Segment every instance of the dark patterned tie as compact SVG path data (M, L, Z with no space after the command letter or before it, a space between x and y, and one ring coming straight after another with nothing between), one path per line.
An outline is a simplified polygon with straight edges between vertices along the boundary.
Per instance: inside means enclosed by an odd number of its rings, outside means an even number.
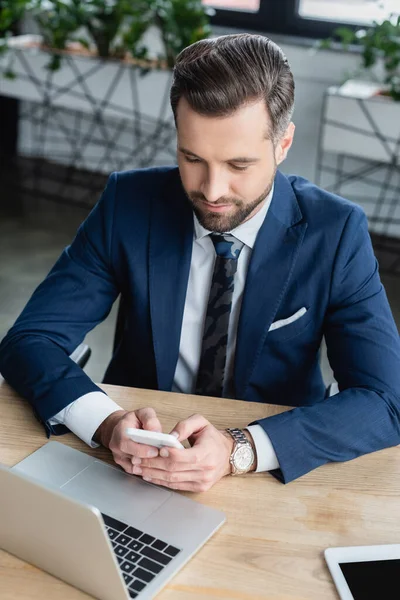
M195 389L195 394L221 397L223 389L228 337L228 329L234 286L234 278L237 268L237 260L244 244L229 234L222 235L216 234L210 234L216 251L216 257L208 304L204 330L200 362Z

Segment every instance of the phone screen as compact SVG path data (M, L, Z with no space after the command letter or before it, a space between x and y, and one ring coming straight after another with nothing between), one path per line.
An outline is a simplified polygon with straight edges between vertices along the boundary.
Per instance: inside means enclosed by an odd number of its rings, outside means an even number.
M339 565L354 598L354 600L398 600L400 596L399 591L400 559L341 563Z

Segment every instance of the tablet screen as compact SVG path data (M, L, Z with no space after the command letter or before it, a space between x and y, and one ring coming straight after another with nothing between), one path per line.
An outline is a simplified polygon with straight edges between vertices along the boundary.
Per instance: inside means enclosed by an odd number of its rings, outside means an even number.
M398 600L399 596L400 559L339 563L340 568L355 600L377 600L377 598L388 600Z

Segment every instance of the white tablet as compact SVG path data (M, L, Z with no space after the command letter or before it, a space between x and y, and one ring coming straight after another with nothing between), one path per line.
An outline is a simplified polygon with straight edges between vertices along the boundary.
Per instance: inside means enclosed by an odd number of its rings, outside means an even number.
M388 545L357 546L349 547L333 547L325 550L325 558L341 600L398 600L400 596L400 544L392 544Z

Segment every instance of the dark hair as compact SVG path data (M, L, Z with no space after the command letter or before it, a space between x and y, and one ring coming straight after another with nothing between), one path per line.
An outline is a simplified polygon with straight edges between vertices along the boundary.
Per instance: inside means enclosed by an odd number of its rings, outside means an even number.
M203 115L220 117L228 116L244 105L264 99L272 124L272 130L267 133L276 142L285 132L291 120L294 106L294 79L288 62L281 48L268 38L261 35L242 33L201 40L185 48L177 57L173 73L173 78L170 94L171 107L177 124L177 109L180 98L184 97L193 110Z

